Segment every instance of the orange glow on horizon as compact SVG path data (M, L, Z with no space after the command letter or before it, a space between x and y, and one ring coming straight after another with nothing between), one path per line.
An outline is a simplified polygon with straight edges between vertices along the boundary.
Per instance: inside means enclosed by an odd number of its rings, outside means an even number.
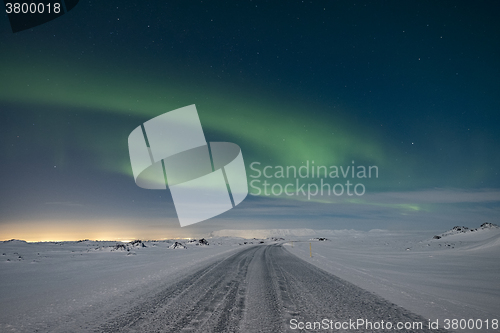
M180 238L186 238L186 234L182 235L184 231L179 228L169 228L165 220L157 221L137 221L112 219L100 220L80 220L76 221L66 220L53 221L55 220L19 221L7 222L0 224L0 241L15 239L23 240L29 242L77 241L86 239L93 240L119 241L126 242L137 239L148 240L156 240Z

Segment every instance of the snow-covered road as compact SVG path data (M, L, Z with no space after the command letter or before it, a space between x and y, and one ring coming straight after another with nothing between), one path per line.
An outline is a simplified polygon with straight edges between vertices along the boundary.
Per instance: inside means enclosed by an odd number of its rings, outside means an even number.
M344 325L340 331L367 332L376 331L365 327L367 320L374 325L391 322L393 330L376 330L377 332L393 331L397 323L412 323L423 322L423 329L403 329L402 332L427 332L427 320L412 313L356 286L324 271L291 254L279 244L250 247L204 266L198 266L183 277L153 292L139 301L122 305L122 311L112 310L107 314L101 313L100 320L79 329L92 331L113 332L271 332L322 331L322 329L299 330L320 321L323 329L328 325ZM362 318L366 323L353 329L352 322L359 323ZM351 320L351 325L346 324Z
M268 230L265 239L245 239L223 235L201 240L169 240L122 243L111 241L90 241L29 243L18 240L0 241L0 332L118 332L227 331L256 332L298 331L309 323L320 322L320 330L341 324L340 331L355 331L348 320L364 319L373 322L373 332L382 331L376 327L382 322L423 321L424 330L429 319L442 325L454 318L474 327L456 330L462 332L498 332L498 321L500 288L498 283L500 228L492 225L475 229L455 228L436 237L437 233L417 232L334 230L313 231L313 235L307 236L303 230ZM422 316L416 319L409 312Z

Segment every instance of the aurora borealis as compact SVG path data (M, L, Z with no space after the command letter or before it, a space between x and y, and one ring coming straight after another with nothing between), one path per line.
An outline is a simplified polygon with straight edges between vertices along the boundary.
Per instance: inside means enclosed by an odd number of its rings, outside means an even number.
M81 1L71 12L49 23L15 34L11 32L6 16L0 19L0 130L1 159L0 239L20 238L30 240L98 238L143 238L188 237L219 228L243 229L304 227L325 229L422 228L442 229L461 223L498 222L499 214L500 82L500 44L494 2L400 3L295 1L279 3L261 1L180 3L117 1ZM380 176L367 182L364 197L315 198L311 201L298 198L248 197L238 208L198 225L180 230L168 191L147 191L134 186L126 138L135 127L159 114L196 103L207 141L230 141L240 145L248 172L252 161L267 165L300 166L310 160L320 165L377 165Z

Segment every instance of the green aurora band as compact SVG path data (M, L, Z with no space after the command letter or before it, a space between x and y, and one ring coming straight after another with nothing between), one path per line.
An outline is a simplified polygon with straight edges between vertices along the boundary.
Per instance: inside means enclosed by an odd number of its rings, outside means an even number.
M51 132L54 137L41 139L39 143L53 150L55 163L64 166L68 147L67 139L69 135L76 140L72 144L94 156L94 167L103 171L132 176L126 141L129 132L138 124L163 113L191 104L196 104L203 127L220 135L227 141L232 141L241 146L247 167L254 161L261 161L263 165L294 165L298 167L308 160L314 160L317 165L349 165L355 160L356 164L377 165L380 171L379 179L367 186L367 191L382 191L388 189L411 190L433 186L439 177L417 174L413 166L421 164L422 156L406 154L385 139L382 131L354 123L348 119L332 116L327 120L314 109L332 110L329 106L319 104L309 105L291 100L279 93L263 92L253 87L245 89L228 85L223 86L196 79L188 80L188 74L179 79L174 70L163 75L138 71L117 63L114 67L85 64L83 60L80 66L70 65L62 60L38 60L28 68L25 61L11 54L7 58L4 53L4 65L1 70L0 103L19 106L26 109L35 107L49 112L98 113L112 118L112 123L121 124L125 120L127 125L115 127L89 123L80 125L73 134L59 124L52 124ZM419 211L424 208L412 204L390 206L401 211ZM471 182L476 183L484 178L479 168ZM318 202L333 203L318 197L311 200ZM372 204L361 200L351 200L357 204ZM4 147L7 155L17 153ZM296 197L288 197L293 200L303 200ZM131 117L135 125L129 126Z

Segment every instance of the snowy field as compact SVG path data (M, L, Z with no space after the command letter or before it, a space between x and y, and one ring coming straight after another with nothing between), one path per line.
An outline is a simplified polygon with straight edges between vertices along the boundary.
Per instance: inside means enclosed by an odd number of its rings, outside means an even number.
M480 319L487 320L500 319L500 228L487 227L474 230L461 228L441 234L431 234L427 232L392 232L377 230L362 232L352 230L328 232L314 238L296 237L299 242L287 243L286 247L290 252L319 267L428 319L439 319L440 325L446 319ZM459 330L459 332L477 332L478 330ZM310 255L310 242L312 250L312 259ZM490 332L500 332L498 328ZM327 240L319 241L324 236Z
M226 239L223 243L211 238L208 246L186 240L158 241L150 241L133 244L128 244L117 242L97 242L93 241L30 243L16 240L0 243L0 332L32 332L38 329L43 332L45 324L69 317L76 313L84 313L93 307L118 307L133 303L134 299L152 290L166 280L173 279L201 263L206 263L241 249L237 241ZM175 248L176 241L181 243L187 248L179 247Z
M85 320L86 313L95 316L97 308L107 310L123 307L125 309L139 298L144 297L167 281L174 281L202 264L210 263L253 244L283 243L289 252L319 267L428 319L439 319L441 325L445 319L500 319L500 228L486 226L473 231L462 228L445 233L372 231L364 232L350 230L338 231L315 231L306 229L237 231L225 230L212 233L206 242L182 240L150 241L131 243L86 241L72 242L28 243L16 240L0 242L0 332L27 332L40 331L62 318L66 321L77 313ZM237 237L244 235L263 239L243 239ZM312 259L309 250L310 242L312 246ZM463 332L478 330L457 330Z

